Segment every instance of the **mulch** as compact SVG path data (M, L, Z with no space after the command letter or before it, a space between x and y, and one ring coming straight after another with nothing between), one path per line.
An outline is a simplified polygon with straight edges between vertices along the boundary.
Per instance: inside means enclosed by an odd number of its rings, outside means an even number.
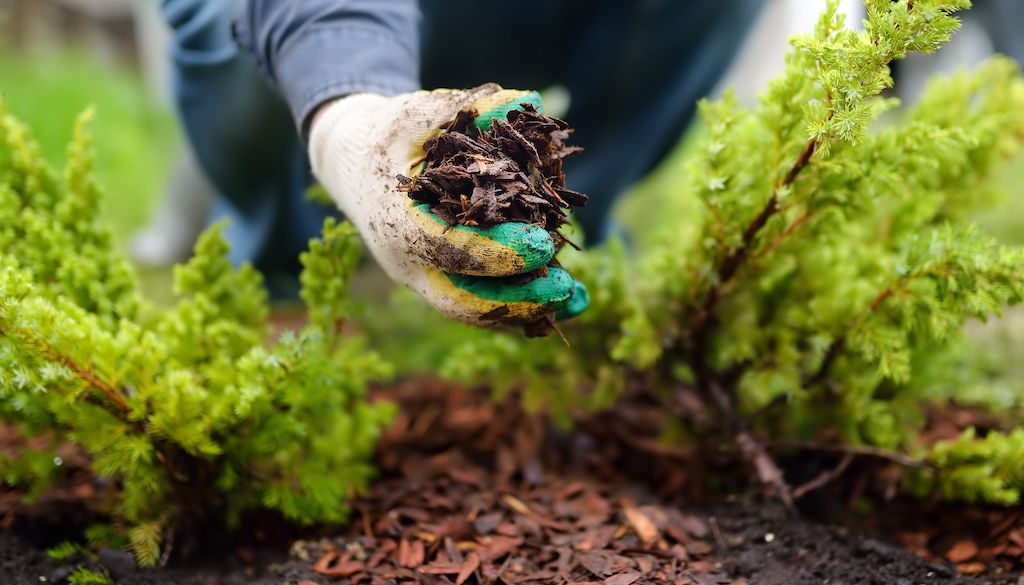
M515 395L497 404L484 392L454 388L433 380L410 380L374 392L377 397L400 402L402 412L384 437L376 460L381 476L353 505L352 521L347 527L311 530L297 541L264 527L244 533L236 545L210 547L210 556L186 562L178 558L166 569L147 571L125 569L125 557L106 550L85 565L108 568L123 585L348 584L431 584L536 583L625 585L655 583L710 585L755 584L1021 584L1012 574L1024 568L1019 547L1021 510L890 500L871 514L856 514L843 502L849 486L861 477L874 478L884 472L865 465L833 490L823 490L803 501L804 516L754 494L728 497L734 490L708 483L700 461L686 462L682 453L664 449L637 430L644 426L654 431L659 412L655 405L625 404L612 420L590 419L571 431L558 430L540 416L524 414ZM11 529L0 531L0 570L13 584L63 581L70 569L48 558ZM9 507L0 517L8 520L16 515ZM828 517L833 523L815 522L810 516Z
M710 559L716 527L712 521L663 505L655 495L641 485L626 486L593 469L593 463L603 467L598 450L578 451L576 461L565 460L557 447L552 448L540 419L523 416L513 404L495 405L483 395L415 385L406 396L397 396L408 408L386 438L380 464L385 475L359 503L348 537L298 545L292 552L310 560L314 571L322 577L344 578L354 583L416 582L421 583L608 583L614 585L654 583L737 583ZM570 435L551 439L570 442Z
M573 130L564 121L541 114L529 103L523 103L520 109L509 112L506 119L494 118L490 130L480 133L473 124L479 113L472 109L463 110L442 128L445 132L425 142L424 170L411 178L398 174L398 189L416 201L429 204L432 210L450 226L459 225L489 227L507 222L519 222L545 227L556 239L558 229L567 222L567 210L585 205L588 196L566 189L563 159L583 149L565 144Z
M344 536L296 543L283 575L302 585L336 583L478 583L645 584L846 583L1018 583L1002 576L1022 565L984 564L989 578L979 579L958 575L965 559L948 559L932 552L928 560L869 532L816 522L757 496L713 498L707 486L692 487L694 466L681 465L679 455L634 436L628 444L603 420L589 421L570 433L554 429L540 417L523 414L514 396L497 405L483 392L472 392L418 379L383 391L383 396L401 403L403 413L384 439L378 461L383 476L356 505L353 521ZM650 426L655 409L627 404L632 411L615 418ZM905 502L891 517L917 517L912 503ZM702 493L703 504L692 501L693 493ZM1012 513L998 508L1004 520Z

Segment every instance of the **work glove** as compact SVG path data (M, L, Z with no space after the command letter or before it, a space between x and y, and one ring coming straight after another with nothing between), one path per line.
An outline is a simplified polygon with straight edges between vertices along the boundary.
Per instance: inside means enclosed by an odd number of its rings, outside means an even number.
M534 323L553 311L557 318L567 318L583 312L589 302L586 288L561 268L549 268L546 275L531 280L516 276L540 269L548 264L557 250L551 236L543 227L511 222L488 228L449 226L425 204L419 204L397 190L396 174L413 176L421 172L425 143L462 110L470 107L479 112L476 127L487 131L493 118L501 118L524 102L540 107L540 97L538 93L510 90L491 84L468 90L421 91L389 97L373 94L353 94L326 105L315 115L310 131L309 152L314 174L347 218L356 226L374 257L392 279L413 289L445 316L480 327Z

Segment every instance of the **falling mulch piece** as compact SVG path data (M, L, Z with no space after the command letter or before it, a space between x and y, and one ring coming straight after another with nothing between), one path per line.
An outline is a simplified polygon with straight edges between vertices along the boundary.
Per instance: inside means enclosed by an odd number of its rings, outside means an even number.
M508 222L516 222L542 227L550 233L558 250L569 241L557 231L568 221L567 213L586 204L588 196L566 188L563 159L583 149L565 144L572 131L564 121L541 114L530 103L523 103L520 110L510 111L505 119L494 118L490 130L481 133L474 124L479 112L472 109L464 110L442 128L444 132L426 142L423 171L413 177L397 174L398 188L416 202L429 204L432 211L447 224L446 230L458 225L485 228ZM525 331L529 337L545 336L553 330L553 313L535 323L526 324ZM545 267L525 277L534 278L547 274ZM483 320L494 320L493 314Z

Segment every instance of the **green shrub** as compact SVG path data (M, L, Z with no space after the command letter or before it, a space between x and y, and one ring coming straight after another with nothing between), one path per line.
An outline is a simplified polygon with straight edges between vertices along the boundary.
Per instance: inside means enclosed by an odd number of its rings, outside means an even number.
M348 283L359 255L358 236L348 224L325 223L323 236L303 257L303 296L311 315L309 326L268 346L267 301L260 276L248 266L232 269L219 224L202 236L190 261L175 270L176 306L158 310L141 299L134 273L112 244L111 234L98 219L99 191L90 177L92 161L85 127L90 115L81 117L63 178L58 178L41 158L25 127L0 111L0 336L0 419L53 447L70 440L89 454L94 472L111 479L110 512L116 525L126 533L141 564L155 563L163 535L214 514L232 524L249 508L270 508L303 523L344 521L350 496L364 488L373 471L369 459L382 426L390 419L391 406L366 401L366 383L387 374L388 367L356 338L339 334L349 314ZM53 450L27 448L15 459L0 461L0 478L38 494L55 475Z
M1018 429L1021 395L1005 396L1005 387L988 392L985 364L963 332L966 322L994 317L1024 296L1024 248L1003 246L969 221L972 214L993 204L991 175L1024 141L1024 82L1015 63L997 57L973 73L960 73L933 81L915 106L880 117L900 104L880 94L893 84L888 64L912 51L933 52L959 27L952 13L969 5L965 0L868 0L864 31L848 30L832 1L811 35L795 37L785 72L770 84L753 111L741 110L732 96L700 105L706 132L687 163L687 183L674 196L700 205L655 202L663 209L650 228L662 236L630 262L615 248L568 256L564 261L592 290L594 310L563 327L572 347L505 336L479 339L455 352L446 370L453 376L505 386L519 379L532 405L562 413L584 406L604 408L637 384L671 402L679 385L694 389L716 413L717 427L709 430L681 421L691 441L712 435L733 441L765 480L785 489L765 464L763 440L822 443L889 450L921 460L929 469L904 474L904 486L915 493L1003 503L1017 502L1024 485L1024 443ZM1004 429L976 435L971 429L958 442L930 444L921 437L927 405L1001 403ZM701 209L688 217L672 213L676 209Z
M68 583L71 585L111 585L113 581L109 574L105 570L95 571L84 568L78 568L72 574L68 576Z

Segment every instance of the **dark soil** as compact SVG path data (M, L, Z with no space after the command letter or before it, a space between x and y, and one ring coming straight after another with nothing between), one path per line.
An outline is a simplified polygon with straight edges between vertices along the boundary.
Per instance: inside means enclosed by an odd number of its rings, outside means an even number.
M402 413L384 439L377 459L382 476L355 505L351 525L286 545L270 547L273 538L250 531L238 539L251 544L213 547L222 552L186 564L174 559L169 570L138 571L125 554L107 550L93 558L58 564L20 536L26 529L0 531L0 584L61 583L76 564L96 568L107 567L117 583L158 585L384 583L599 583L626 585L650 583L707 584L943 584L1018 583L1016 578L958 576L953 563L929 561L876 535L819 523L755 496L716 500L692 486L695 466L680 464L675 455L626 444L602 424L585 425L573 433L554 432L542 419L521 414L513 398L501 405L492 404L484 393L452 390L431 381L416 381L378 394L403 403ZM912 505L889 509L892 524L902 513L906 525L933 545L926 554L953 556L962 568L973 562L992 572L1000 565L977 563L988 544L973 547L972 526L959 526L960 533L938 534L950 522L941 509L933 507L934 517L916 515ZM1019 528L1019 517L1004 511L1000 521L1009 532ZM957 510L963 517L988 518L980 509ZM691 494L702 492L707 503L697 504ZM813 501L843 507L827 497Z

